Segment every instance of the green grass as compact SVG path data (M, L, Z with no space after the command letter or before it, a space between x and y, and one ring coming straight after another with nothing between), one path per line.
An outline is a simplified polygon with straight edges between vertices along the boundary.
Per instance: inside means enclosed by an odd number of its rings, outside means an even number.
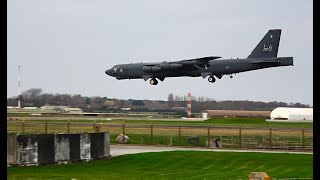
M314 123L310 122L268 122L263 118L211 118L207 120L203 121L197 121L179 120L173 119L172 121L156 120L139 120L113 119L112 117L112 120L96 120L96 123L115 124L123 124L124 122L127 124L146 124L150 125L151 123L155 124L170 125L197 125L220 126L227 126L240 127L238 126L247 127L285 127L292 128L290 127L297 128L312 128ZM91 120L87 120L86 118L83 118L83 120L72 120L69 122L81 122L92 123L95 121ZM47 120L49 122L68 122L65 120ZM45 120L25 120L27 121L44 122Z
M205 121L206 124L217 125L223 125L242 126L262 127L312 127L314 123L310 122L269 122L262 118L212 118Z
M36 167L11 167L7 168L7 179L11 180L26 179L69 179L76 178L77 180L88 179L202 179L215 179L247 179L250 172L266 172L272 179L297 178L313 178L313 155L278 153L244 153L222 152L188 151L170 151L172 152L148 153L134 154L115 157L108 160L99 160L80 163L76 163L64 165L52 165Z

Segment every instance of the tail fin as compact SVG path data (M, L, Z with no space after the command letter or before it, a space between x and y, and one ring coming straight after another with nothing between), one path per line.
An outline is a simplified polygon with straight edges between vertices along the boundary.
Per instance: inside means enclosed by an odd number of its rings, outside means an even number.
M267 33L255 48L248 57L249 58L262 58L277 57L280 39L281 33L281 29L271 29L273 30L269 30Z

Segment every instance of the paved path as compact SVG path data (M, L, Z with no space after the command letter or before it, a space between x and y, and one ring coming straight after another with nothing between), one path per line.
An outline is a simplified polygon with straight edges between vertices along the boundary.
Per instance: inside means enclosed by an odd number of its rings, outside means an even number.
M171 151L182 150L187 151L185 150L198 151L207 151L226 152L252 152L271 153L283 153L302 154L313 154L313 152L298 152L278 151L258 150L240 150L220 149L212 149L196 147L173 147L157 146L153 146L127 145L111 145L110 148L111 154L112 156L116 156L128 154L132 154L150 152L154 152Z

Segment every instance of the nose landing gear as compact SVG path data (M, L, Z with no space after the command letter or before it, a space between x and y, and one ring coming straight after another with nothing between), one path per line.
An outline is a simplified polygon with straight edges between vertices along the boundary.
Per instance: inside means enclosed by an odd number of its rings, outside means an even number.
M149 82L151 85L157 85L158 83L158 82L155 78L151 78Z
M209 82L214 83L215 81L215 80L214 76L209 76L208 79Z

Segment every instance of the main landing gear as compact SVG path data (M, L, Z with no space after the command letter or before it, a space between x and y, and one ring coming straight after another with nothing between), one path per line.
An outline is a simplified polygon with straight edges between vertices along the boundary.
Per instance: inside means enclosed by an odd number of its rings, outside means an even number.
M151 85L157 85L158 83L158 82L155 78L151 78L149 82Z
M215 80L214 76L209 76L208 79L209 82L214 83L215 81Z

